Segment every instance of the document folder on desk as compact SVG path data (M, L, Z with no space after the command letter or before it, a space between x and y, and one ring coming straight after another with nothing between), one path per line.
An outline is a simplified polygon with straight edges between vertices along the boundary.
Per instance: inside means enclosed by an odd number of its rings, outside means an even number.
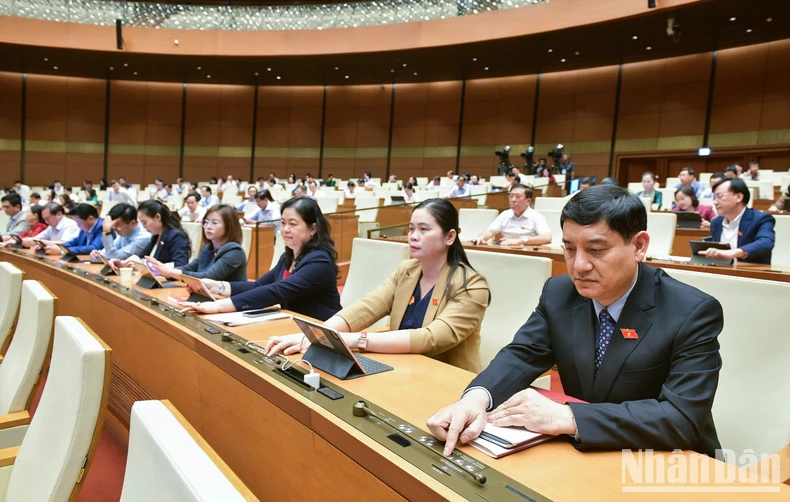
M482 434L469 443L473 447L494 458L500 458L537 445L553 439L554 435L532 432L523 427L499 427L487 424ZM560 404L565 404L572 402L584 403L586 402L560 393L536 388L532 388L542 395Z

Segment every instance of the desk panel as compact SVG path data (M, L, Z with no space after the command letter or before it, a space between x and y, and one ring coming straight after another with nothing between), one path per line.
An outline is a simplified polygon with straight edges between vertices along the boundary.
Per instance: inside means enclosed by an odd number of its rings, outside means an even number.
M483 500L477 493L506 482L537 500L601 500L622 497L621 452L578 452L563 438L496 461L466 446L460 451L482 466L490 482L483 487L467 477L454 474L451 481L423 467L424 461L447 462L438 455L427 457L415 447L401 448L385 438L392 432L370 419L351 416L350 407L361 395L373 408L414 426L418 434L432 412L456 400L473 374L419 355L370 355L375 359L395 367L393 371L345 382L323 374L324 382L347 396L341 401L330 401L279 376L244 341L262 341L271 336L297 332L290 318L237 328L223 328L229 335L210 335L202 329L208 325L198 316L180 315L164 304L168 297L186 294L186 289L141 290L121 284L116 276L105 280L92 274L98 271L99 265L77 264L70 269L26 255L3 251L1 257L27 272L27 278L40 280L62 299L59 315L78 315L115 350L108 428L128 427L130 402L137 398L170 399L255 494L263 500ZM742 500L743 494L726 493L692 494L698 500ZM679 500L685 495L673 493L639 494L639 500ZM790 489L784 486L779 493L763 495L765 500L786 500ZM698 461L710 463L711 473L717 461L706 458ZM699 459L698 454L686 453L687 460ZM129 431L116 432L118 438Z

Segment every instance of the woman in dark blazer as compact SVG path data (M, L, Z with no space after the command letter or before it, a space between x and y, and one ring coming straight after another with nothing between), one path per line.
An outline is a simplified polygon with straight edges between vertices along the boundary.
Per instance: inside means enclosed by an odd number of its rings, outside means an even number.
M181 268L168 268L155 258L148 258L149 264L163 276L176 280L180 279L183 272L192 277L234 281L247 281L247 258L241 245L242 239L242 229L233 207L226 204L219 204L211 207L206 213L202 220L205 244L202 248L198 257Z
M152 257L161 263L172 263L175 268L185 267L189 261L191 250L190 240L181 227L180 219L161 203L155 200L149 200L140 204L138 208L138 220L152 236L151 240L138 256L143 257ZM115 259L111 263L114 269L124 266L131 266L131 260L122 261Z
M337 289L337 253L330 235L329 225L315 201L306 197L298 197L286 201L282 206L282 220L281 231L286 249L275 268L254 282L230 282L201 279L212 293L230 297L216 302L190 303L181 304L189 309L204 313L233 312L268 307L279 303L283 309L322 320L330 318L341 309L340 298Z

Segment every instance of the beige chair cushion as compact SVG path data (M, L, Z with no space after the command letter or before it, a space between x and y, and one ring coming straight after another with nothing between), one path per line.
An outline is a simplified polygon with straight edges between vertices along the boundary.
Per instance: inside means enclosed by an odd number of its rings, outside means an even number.
M38 407L19 450L9 481L5 501L39 501L62 502L69 500L89 451L100 414L109 355L102 344L74 317L58 317L55 321L55 333L50 372Z
M650 242L647 253L648 256L669 256L672 252L677 221L677 215L673 213L665 213L649 212L647 215L647 231L650 236Z
M351 260L345 285L341 297L341 305L346 308L359 298L372 291L384 282L386 278L396 271L401 262L409 258L410 254L408 245L400 242L390 242L356 238L353 242Z
M20 300L23 277L23 272L11 264L4 262L0 262L0 348L4 344L6 339L10 333L17 316Z
M499 214L499 211L492 209L476 209L462 208L459 212L459 227L461 230L459 237L464 242L472 240L484 232L492 224Z
M209 502L220 501L225 502L244 501L245 499L223 473L220 469L164 404L159 401L138 401L132 407L128 455L121 498L121 502Z
M23 282L19 320L12 340L7 353L0 367L0 415L25 410L35 383L42 369L47 350L52 336L55 302L55 298L37 281L28 280Z

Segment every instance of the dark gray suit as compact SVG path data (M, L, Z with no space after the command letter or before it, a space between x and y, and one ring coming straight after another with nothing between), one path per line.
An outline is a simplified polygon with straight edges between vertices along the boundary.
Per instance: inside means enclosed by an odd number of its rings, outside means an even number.
M596 328L595 311L591 300L580 296L567 274L547 280L536 309L508 346L504 347L486 369L473 380L469 387L480 386L490 390L494 408L525 387L556 363L565 393L592 404L571 404L581 441L575 444L577 448L673 450L677 448L693 450L713 456L720 446L711 413L721 362L717 337L723 326L723 311L718 301L696 289L671 278L661 269L640 264L637 282L625 304L597 375L594 371ZM625 339L621 332L623 328L636 330L639 339Z

